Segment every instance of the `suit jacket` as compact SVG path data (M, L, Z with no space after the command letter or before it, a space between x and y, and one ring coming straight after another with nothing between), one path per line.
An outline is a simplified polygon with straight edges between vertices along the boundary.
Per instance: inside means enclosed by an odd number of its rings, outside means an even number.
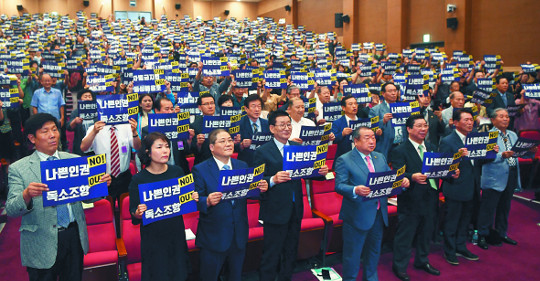
M513 106L517 105L515 103L514 94L509 90L505 93L507 100L508 105L505 105L500 93L497 89L493 92L497 95L493 98L493 102L486 107L486 109L488 116L491 116L495 109L500 108L505 108L505 109L509 106ZM513 121L513 118L511 118L511 121ZM510 123L513 124L513 122Z
M207 207L207 198L210 193L216 192L219 185L219 168L214 158L211 158L193 167L193 175L195 183L195 190L199 195L199 202L196 204L199 212L199 221L197 230L196 243L198 247L209 249L216 252L223 252L229 249L233 240L236 239L236 243L239 248L243 249L247 243L248 237L248 229L247 206L246 199L234 199L234 206L230 200L222 201L215 206ZM241 161L231 158L232 169L239 169L248 168L247 164Z
M440 140L441 135L443 135L445 131L445 126L431 110L427 110L427 122L429 127L428 130L428 142L438 147Z
M500 133L497 139L497 144L499 147L499 151L495 159L488 161L482 165L481 184L481 189L493 189L497 191L502 192L506 188L508 180L509 172L509 166L506 159L502 158L502 152L507 151L501 134ZM516 143L518 136L513 131L507 130L506 132L509 138L512 145ZM516 188L521 186L519 164L517 164L517 170L518 174L517 178L518 182L518 186ZM495 127L489 131L498 131ZM516 164L519 159L515 158Z
M469 159L466 158L461 160L459 166L460 174L457 179L449 178L444 179L442 186L444 196L453 200L460 201L468 201L473 199L474 192L479 188L480 182L480 164L478 160L473 167L473 165ZM461 139L454 130L451 134L441 139L439 150L440 152L453 153L457 153L460 148L465 147Z
M196 136L202 133L203 128L204 124L203 115L196 115L193 123L191 123L190 128L194 130L195 134L194 141L192 141L190 151L194 154L195 158L194 164L198 164L212 157L211 152L209 148L209 142L206 138L199 151L197 145Z
M379 128L383 131L382 135L377 137L377 145L375 151L382 153L386 157L388 157L388 154L393 144L395 136L394 126L392 124L390 119L385 125L382 118L386 113L390 113L389 104L384 101L383 102L375 106L371 109L369 113L369 117L372 118L379 115ZM403 130L403 135L404 140L406 138L405 134L407 130Z
M34 153L10 165L8 175L9 179L9 192L6 207L7 214L12 217L22 216L20 231L20 244L22 265L25 266L40 269L50 269L54 264L57 256L58 238L57 212L55 207L43 207L43 203L42 196L33 197L28 207L25 202L22 195L24 189L32 182L41 182L40 159L36 151ZM85 254L88 252L88 239L86 223L83 208L80 202L71 204L72 213L77 223L82 248ZM80 156L59 151L59 155L60 159L76 158Z
M265 223L278 224L287 224L293 211L293 206L298 218L302 218L303 210L303 197L301 180L297 179L275 185L269 188L267 192L261 193L260 198L260 206L259 219ZM278 172L283 170L283 158L273 139L265 144L260 146L254 153L254 166L256 167L264 163L265 169L263 179L270 183L270 178ZM301 145L299 144L289 140L289 145ZM293 205L293 195L295 201Z
M346 153L352 149L352 143L350 140L350 135L343 137L342 133L345 128L350 127L344 114L343 116L336 120L332 124L332 133L334 133L335 137L334 143L337 144L335 159L339 158L342 155ZM335 169L336 165L335 161L332 168Z
M351 225L360 230L369 230L374 223L376 217L378 201L380 202L380 208L385 225L388 225L387 206L387 202L386 198L363 201L362 196L356 196L353 192L355 186L366 184L369 169L356 149L354 149L341 156L336 162L336 176L335 187L336 191L343 196L342 204L340 212L339 218ZM370 155L376 172L389 171L390 169L387 164L386 158L380 153L374 151Z
M434 212L425 203L434 201L430 197L438 197L438 192L433 189L428 182L428 184L420 184L412 180L412 174L421 172L423 163L415 147L411 141L407 139L406 141L398 146L391 152L392 158L392 166L394 169L398 169L406 165L406 169L404 175L410 180L410 186L398 195L398 212L403 214L408 213L422 214L428 212ZM432 143L424 142L426 148L426 152L435 152L436 148ZM438 186L438 179L435 180Z
M240 124L240 134L242 139L252 139L253 133L253 128L250 121L249 117L246 115L241 119ZM246 148L242 150L238 153L238 159L247 162L248 166L252 166L253 160L254 151ZM259 118L261 125L260 129L262 133L270 133L268 120Z
M189 165L187 161L187 155L191 153L190 148L186 140L181 141L184 149L179 149L177 141L172 141L168 144L170 144L171 153L174 160L175 165L181 167L186 175L190 173ZM146 126L141 129L141 140L145 138L148 134L148 126ZM196 141L196 138L194 138L194 141Z

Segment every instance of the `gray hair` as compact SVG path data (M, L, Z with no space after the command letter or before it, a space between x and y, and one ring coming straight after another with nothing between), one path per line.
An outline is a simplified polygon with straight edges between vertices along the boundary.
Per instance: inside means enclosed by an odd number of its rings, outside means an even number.
M363 129L370 130L371 132L371 128L365 126L361 126L357 128L353 131L353 138L359 140L360 138L360 131Z
M497 117L498 113L498 112L502 111L506 111L508 113L507 109L503 108L497 108L491 113L490 118L492 118L493 119Z

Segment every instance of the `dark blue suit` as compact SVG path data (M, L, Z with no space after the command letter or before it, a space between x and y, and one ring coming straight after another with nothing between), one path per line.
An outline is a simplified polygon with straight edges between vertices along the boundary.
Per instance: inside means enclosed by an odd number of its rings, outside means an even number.
M269 187L268 191L260 195L260 206L259 219L263 221L264 233L264 239L263 254L261 259L260 276L260 281L274 280L277 275L279 280L290 280L292 275L295 259L296 261L301 222L303 211L303 197L301 180L293 180L275 185L270 188L270 179L278 172L283 170L283 158L273 139L267 143L259 147L254 154L254 165L258 166L265 163L264 179L269 183ZM300 144L290 141L289 145L298 145Z
M241 119L240 124L240 134L242 139L252 139L253 133L253 128L251 124L250 118L246 115ZM247 148L245 148L238 153L238 159L243 161L247 163L252 168L253 160L254 151ZM262 133L270 133L268 120L259 118L261 124L259 130Z
M332 132L335 136L334 144L337 144L337 148L335 158L336 159L352 149L352 142L350 139L350 135L344 136L343 137L342 133L344 129L350 127L344 114L343 116L336 120L332 124ZM332 167L335 171L336 163L335 161Z
M472 161L465 158L461 161L459 166L460 174L457 179L450 178L443 180L442 188L446 203L446 207L444 227L444 251L447 256L455 256L457 251L462 251L466 250L466 245L468 226L472 218L474 205L474 198L478 198L479 194L480 173L481 171L479 162L473 166ZM441 139L439 150L440 152L455 153L464 146L463 142L455 130L451 134Z
M342 206L339 217L344 221L343 228L343 280L356 280L360 266L360 261L363 249L365 246L364 261L364 276L363 280L378 280L377 273L377 266L380 254L383 230L383 224L388 226L387 203L386 198L363 201L362 197L354 194L354 187L360 185L365 185L366 183L369 170L357 149L353 149L336 160L336 191L343 196ZM390 169L387 164L386 158L380 153L376 152L372 152L370 156L376 172L388 171ZM380 201L380 210L376 209Z
M247 206L246 199L235 199L234 204L229 200L219 202L216 206L207 207L207 198L210 193L216 192L219 185L219 168L213 157L193 167L193 173L195 184L195 190L199 195L198 209L200 213L196 241L196 245L201 248L201 279L215 281L218 277L224 262L228 259L229 276L229 280L240 280L245 253L245 249L248 239L248 231ZM247 164L241 161L231 158L232 169L240 169L247 168Z

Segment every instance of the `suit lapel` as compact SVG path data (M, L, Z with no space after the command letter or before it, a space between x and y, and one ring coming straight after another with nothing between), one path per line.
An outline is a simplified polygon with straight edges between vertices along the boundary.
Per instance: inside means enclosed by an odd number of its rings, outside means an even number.
M210 174L214 177L216 183L219 183L219 177L220 171L218 166L214 158L212 157L211 157L208 162L208 171L210 171ZM212 171L216 171L215 173L211 172ZM216 187L217 189L217 186Z
M40 159L37 153L37 151L36 151L30 156L29 167L30 171L34 174L35 177L41 181L40 163Z
M410 156L414 162L413 165L420 166L421 168L423 159L420 158L420 156L417 151L413 144L412 144L410 140L406 140L407 150L410 155ZM424 142L426 146L426 151L424 152L428 152L429 148L428 150L426 143Z
M364 160L357 151L351 150L352 152L353 162L366 174L370 173L369 172L369 170ZM373 159L372 161L374 163L375 163Z

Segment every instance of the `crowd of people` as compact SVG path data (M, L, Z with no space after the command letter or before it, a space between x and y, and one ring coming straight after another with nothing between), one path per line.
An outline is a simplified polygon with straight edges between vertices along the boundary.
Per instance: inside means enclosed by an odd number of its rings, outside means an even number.
M76 19L51 15L28 15L0 18L0 52L2 99L0 103L0 155L9 187L2 190L8 216L22 216L21 237L22 262L32 280L80 280L82 275L82 259L88 248L86 223L80 202L43 208L41 194L49 189L41 182L39 162L98 154L106 154L107 169L101 181L107 182L109 194L115 201L128 191L133 224L140 224L147 207L139 201L139 185L193 174L199 219L196 244L201 250L201 280L216 280L226 264L226 280L240 280L248 236L246 198L224 201L218 189L218 171L265 165L264 177L257 187L261 190L259 219L264 222L264 246L259 272L261 280L290 280L296 260L301 219L303 215L302 183L283 170L283 146L302 145L301 127L333 125L327 140L338 146L333 167L322 167L316 180L324 180L329 172L335 171L335 189L343 198L340 216L343 221L343 280L356 280L363 254L364 280L376 280L383 228L388 223L387 198L364 201L372 189L365 185L368 174L406 167L402 193L397 196L398 224L393 245L393 271L400 280L410 280L406 272L415 236L416 248L414 266L434 275L441 274L428 260L430 244L441 228L443 233L444 257L449 264L459 265L458 257L476 261L480 258L466 247L471 228L479 233L478 247L487 251L490 245L517 244L507 233L512 194L521 188L519 163L510 148L516 143L519 130L539 130L539 100L529 97L523 85L540 83L540 69L528 62L519 73L503 72L501 59L494 63L455 52L452 57L435 48L387 52L384 44L364 43L345 49L333 33L318 34L263 18L255 20L217 19L206 21L198 19L135 21L89 18L79 12ZM185 280L190 272L182 217L178 216L141 226L142 280ZM464 140L470 132L498 132L495 159L463 160L453 177L429 180L421 171L424 152L468 153ZM99 95L133 94L138 92L139 114L125 123L112 125L95 117L89 119L81 116L76 103L83 101L95 101ZM186 111L192 113L188 139L172 140L162 133L148 131L150 115ZM218 116L229 108L242 110L239 133L233 138L226 127L204 134L204 116ZM163 79L158 90L146 92L133 78L137 70L171 70L171 76L182 77L182 82ZM395 125L390 108L392 103L418 101L419 114L411 115L403 125ZM422 90L413 96L407 95L408 77L425 76ZM228 75L212 75L204 59L206 55L219 58L223 63L219 70ZM358 96L350 92L354 85L365 85L369 90L369 102L358 103ZM483 88L478 80L493 78L493 89L485 100L476 98ZM270 86L264 74L276 70L284 72L279 87ZM376 129L366 127L352 128L351 121L377 117ZM269 133L273 136L256 150L250 149L254 136ZM252 70L253 84L247 86L236 74L238 70ZM342 108L341 116L331 121L326 113L329 103ZM290 76L295 71L307 72L311 78L304 86ZM445 197L444 210L439 210L439 195L442 191ZM137 162L138 172L133 176L129 165ZM195 157L195 166L190 168L187 157ZM439 212L444 212L444 221L438 222Z

